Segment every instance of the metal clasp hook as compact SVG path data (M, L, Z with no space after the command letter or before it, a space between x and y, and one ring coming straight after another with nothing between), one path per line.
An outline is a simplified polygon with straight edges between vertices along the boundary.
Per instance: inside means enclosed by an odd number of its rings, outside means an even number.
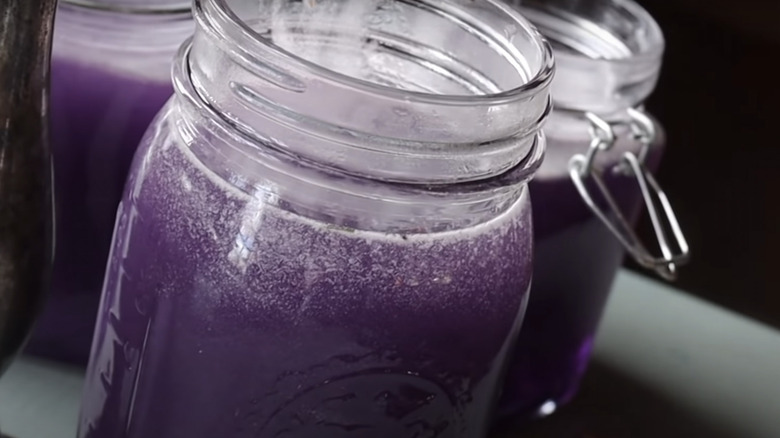
M627 175L633 175L640 189L646 208L651 219L662 255L658 257L652 255L638 237L613 196L603 178L603 170L596 166L595 159L599 152L610 150L618 140L611 124L593 113L586 113L586 118L590 121L592 141L586 154L578 154L572 157L569 164L570 176L578 191L586 204L598 218L602 221L621 243L627 251L641 266L654 270L662 277L668 280L676 279L677 266L687 261L689 257L689 247L672 207L666 195L644 163L658 131L651 118L641 110L631 108L628 112L631 122L630 127L634 138L642 144L638 155L628 151L623 156L617 170ZM586 184L589 179L593 181L608 205L603 210L594 200ZM674 245L680 251L674 254L667 232L667 226L675 240ZM656 205L656 201L661 207L662 218Z

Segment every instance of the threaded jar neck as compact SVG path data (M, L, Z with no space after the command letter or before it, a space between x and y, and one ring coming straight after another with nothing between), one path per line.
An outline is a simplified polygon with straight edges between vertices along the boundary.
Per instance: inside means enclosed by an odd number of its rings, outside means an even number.
M355 176L383 181L413 184L447 184L492 178L513 168L531 154L550 108L549 87L553 74L552 51L532 25L510 7L494 1L474 2L420 0L289 1L257 0L195 0L194 11L197 27L188 61L191 81L200 98L242 132L301 159Z

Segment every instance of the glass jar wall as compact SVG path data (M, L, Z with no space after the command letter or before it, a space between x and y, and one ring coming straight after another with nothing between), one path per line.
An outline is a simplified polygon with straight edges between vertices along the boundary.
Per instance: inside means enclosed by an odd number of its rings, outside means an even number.
M323 0L312 2L230 0L196 0L196 35L181 51L174 67L176 93L149 129L138 150L119 211L79 422L79 437L253 437L257 436L409 438L418 436L483 437L488 429L509 349L516 339L531 279L532 227L527 182L540 164L545 144L540 129L550 109L551 50L523 17L495 2Z

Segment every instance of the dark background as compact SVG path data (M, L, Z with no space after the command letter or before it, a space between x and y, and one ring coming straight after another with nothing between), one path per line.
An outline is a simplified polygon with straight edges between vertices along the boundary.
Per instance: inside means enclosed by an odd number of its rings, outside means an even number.
M667 131L668 147L658 178L673 203L692 249L692 261L681 270L676 287L780 328L780 255L780 107L780 2L763 0L715 1L675 0L638 0L658 21L666 37L666 53L662 75L655 93L647 103L648 109L661 120ZM653 241L648 220L640 224L641 233L649 243Z

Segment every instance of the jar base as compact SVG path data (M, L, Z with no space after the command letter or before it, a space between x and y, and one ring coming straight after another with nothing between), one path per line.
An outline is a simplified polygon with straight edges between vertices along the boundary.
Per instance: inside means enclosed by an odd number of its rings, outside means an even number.
M575 387L559 398L551 398L544 401L529 408L527 406L511 408L511 407L506 408L496 413L492 429L492 435L496 435L500 436L511 431L516 432L518 428L522 427L551 416L567 405L574 397L577 394L579 387Z

